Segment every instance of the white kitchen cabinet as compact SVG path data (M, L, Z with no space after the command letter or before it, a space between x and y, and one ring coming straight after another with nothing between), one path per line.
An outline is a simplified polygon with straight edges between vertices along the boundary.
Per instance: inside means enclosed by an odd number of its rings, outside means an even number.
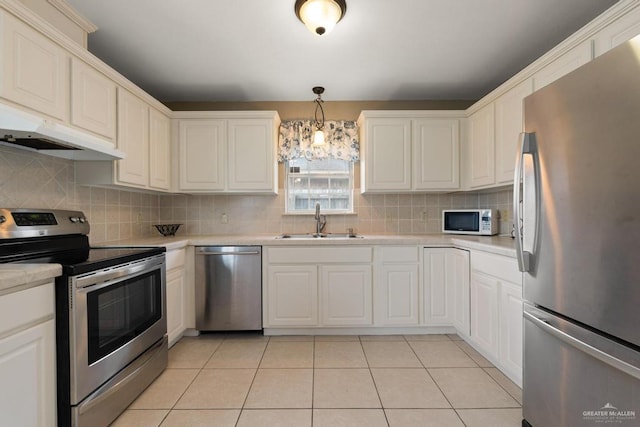
M179 191L225 190L224 174L226 154L226 122L222 120L199 119L201 120L179 120L179 187Z
M411 120L402 118L370 118L360 124L361 130L361 184L363 192L384 191L406 191L411 189Z
M382 246L376 248L376 261L374 268L376 272L375 288L375 323L384 326L418 326L420 319L419 312L420 306L418 250L417 246Z
M147 103L123 88L118 88L118 116L117 148L126 153L126 158L116 161L117 169L117 181L121 183L143 188L148 186L149 174L149 107Z
M470 160L467 166L469 175L469 185L471 188L492 185L495 183L495 133L494 104L490 103L472 114L468 119L469 152L470 156Z
M361 138L361 192L397 192L442 190L459 188L459 118L464 116L464 112L422 111L363 111L358 120Z
M515 167L515 161L517 146L520 135L524 128L524 110L523 102L524 98L533 92L533 79L527 79L522 82L498 98L495 102L495 180L496 184L508 184L513 182Z
M175 114L178 131L177 139L178 151L178 190L193 193L224 193L277 194L277 165L276 158L277 136L280 120L276 112L257 112L183 112Z
M479 351L515 382L520 385L522 381L522 315L522 275L518 269L516 259L479 251L471 251L471 335L470 340Z
M372 325L372 284L371 265L320 265L321 279L320 286L322 311L321 323L328 326L367 325Z
M183 248L166 251L165 255L166 265L166 312L169 347L176 343L183 335L186 328L186 289L185 268L186 250Z
M586 40L570 50L544 67L533 75L533 89L536 91L558 79L588 62L593 59L593 49L591 40Z
M0 54L2 78L0 78L0 97L33 110L66 122L69 115L69 57L65 50L48 38L28 25L4 11L0 11L0 46L2 50Z
M277 142L274 138L274 119L232 119L227 121L228 129L228 160L227 167L228 173L227 190L231 192L252 192L256 191L275 192L278 184L275 180L277 168L276 155Z
M167 191L170 189L171 179L171 171L170 162L171 158L170 147L170 140L171 136L170 129L170 119L165 115L154 108L149 107L149 187L155 189Z
M450 326L453 322L455 287L455 254L454 249L448 248L424 248L423 253L423 300L424 324L435 326Z
M263 247L263 288L264 302L263 313L264 327L338 327L372 325L372 248L343 246L301 247Z
M412 137L413 159L412 170L414 190L427 190L458 189L460 185L459 178L459 120L453 119L414 119L412 123Z
M0 411L3 426L30 426L47 427L56 425L56 369L54 303L54 282L50 281L28 289L0 296L0 352Z
M640 34L640 8L636 7L599 31L594 38L594 54L596 57L608 51L622 43Z
M301 265L272 265L268 266L267 282L265 287L267 305L264 311L265 313L264 326L318 326L318 270L317 265Z
M491 356L494 360L498 359L499 348L498 339L499 325L498 312L499 285L494 278L485 274L474 271L471 275L471 338L485 353Z
M109 78L81 60L74 57L71 61L71 124L92 132L113 141L116 137L116 84Z
M512 376L517 377L521 375L523 363L523 314L522 287L518 284L514 284L505 281L501 283L500 294L500 317L499 324L500 360L502 365L502 369L507 371Z
M459 335L466 338L470 336L470 276L469 272L470 266L470 262L469 251L461 249L452 249L454 258L453 263L453 268L452 279L448 286L453 286L453 302L454 300L452 315L453 324Z

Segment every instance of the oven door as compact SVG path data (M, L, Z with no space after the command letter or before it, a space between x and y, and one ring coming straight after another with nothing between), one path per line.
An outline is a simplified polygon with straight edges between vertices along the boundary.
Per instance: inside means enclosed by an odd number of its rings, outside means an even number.
M70 380L71 404L76 405L92 392L129 364L166 334L165 282L166 278L164 254L94 272L72 277L70 281L71 306L70 311Z

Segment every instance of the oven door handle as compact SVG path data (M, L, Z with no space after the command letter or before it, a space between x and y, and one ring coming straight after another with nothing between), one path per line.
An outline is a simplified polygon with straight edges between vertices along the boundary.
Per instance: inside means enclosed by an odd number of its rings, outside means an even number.
M116 279L133 277L158 268L164 265L164 256L160 258L146 261L141 263L115 269L112 269L82 276L77 276L76 283L76 289L96 290L109 285Z

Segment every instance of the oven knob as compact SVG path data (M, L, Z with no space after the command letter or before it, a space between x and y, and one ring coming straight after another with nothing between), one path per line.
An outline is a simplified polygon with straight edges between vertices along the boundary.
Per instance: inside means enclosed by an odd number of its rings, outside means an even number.
M84 223L86 222L86 218L84 217L79 217L79 221L80 223Z
M69 217L69 220L73 223L77 223L81 220L77 217L71 216L73 217Z

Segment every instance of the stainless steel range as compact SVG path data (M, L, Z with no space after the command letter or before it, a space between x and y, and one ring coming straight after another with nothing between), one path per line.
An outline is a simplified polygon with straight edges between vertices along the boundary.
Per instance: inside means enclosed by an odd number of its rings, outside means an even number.
M91 248L88 242L89 224L83 213L78 211L26 209L0 209L0 263L60 263L63 267L63 275L56 279L56 321L58 426L107 426L166 368L168 351L165 300L165 269L164 248Z

